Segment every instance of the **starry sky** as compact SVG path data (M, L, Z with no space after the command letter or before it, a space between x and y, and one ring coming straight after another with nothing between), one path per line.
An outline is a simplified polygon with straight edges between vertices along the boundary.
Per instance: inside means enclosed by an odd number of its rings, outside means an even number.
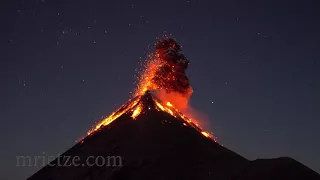
M191 62L187 73L194 91L191 101L192 107L206 115L206 127L213 131L222 145L249 159L290 156L320 173L320 153L320 98L319 94L320 86L319 50L320 46L320 7L317 1L258 1L168 0L155 1L139 0L134 1L72 0L11 0L1 2L0 70L1 86L0 115L1 125L0 138L1 144L0 179L25 179L41 167L16 167L16 156L25 156L58 155L72 146L97 122L127 101L135 87L134 82L139 64L153 48L154 41L165 32L172 34L183 47L183 52Z

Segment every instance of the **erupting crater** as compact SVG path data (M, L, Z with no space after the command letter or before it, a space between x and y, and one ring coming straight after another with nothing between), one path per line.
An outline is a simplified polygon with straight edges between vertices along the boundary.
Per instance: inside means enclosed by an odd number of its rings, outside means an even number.
M155 52L148 55L148 59L144 63L144 68L138 78L137 88L134 94L134 97L116 111L111 114L111 115L100 122L86 134L90 135L111 123L123 114L131 114L132 119L136 120L140 114L152 109L150 106L154 107L157 111L163 111L175 117L183 120L192 127L194 128L206 137L210 138L216 142L216 138L211 133L204 131L197 120L187 117L183 112L189 108L189 99L193 92L188 79L186 75L186 71L189 65L189 61L182 53L182 48L172 37L165 36L155 43ZM152 99L152 103L147 104L143 103L143 97L148 97Z

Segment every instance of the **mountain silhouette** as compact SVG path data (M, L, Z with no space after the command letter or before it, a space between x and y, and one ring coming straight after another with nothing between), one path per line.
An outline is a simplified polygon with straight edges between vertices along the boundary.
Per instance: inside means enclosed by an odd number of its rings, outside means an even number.
M151 93L147 92L145 94L134 99L137 103L132 106L132 100L124 105L120 110L127 110L109 124L96 131L85 138L52 162L53 165L48 165L43 168L27 179L30 180L120 180L124 179L137 180L145 179L152 180L188 179L205 180L209 179L220 180L251 180L255 179L266 180L276 179L305 180L320 180L320 175L295 160L286 157L273 159L259 159L251 161L220 145L211 138L204 136L199 128L179 117L171 114L158 108L156 99ZM87 157L112 157L111 164L101 166L97 164L90 165L86 164ZM69 166L60 166L56 164L59 160L65 163L64 157L79 157L78 167L73 164ZM142 108L138 116L133 118L134 111L138 106Z

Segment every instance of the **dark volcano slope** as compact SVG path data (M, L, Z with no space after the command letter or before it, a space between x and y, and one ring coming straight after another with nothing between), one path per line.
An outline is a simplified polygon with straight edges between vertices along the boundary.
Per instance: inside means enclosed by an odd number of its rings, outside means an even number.
M42 169L29 178L29 180L109 180L132 179L137 180L146 179L150 180L154 179L159 180L178 179L242 179L297 179L296 177L292 175L291 171L301 174L300 179L320 179L318 174L295 161L283 159L283 163L268 159L265 163L260 160L250 162L250 161L216 143L210 139L205 137L195 129L188 125L183 125L184 121L176 118L165 112L156 110L151 95L147 94L142 99L145 107L151 107L150 110L146 110L134 120L131 117L131 112L121 116L112 123L92 135L85 138L83 142L77 144L66 152L61 156L80 156L79 164L85 163L86 159L90 156L99 157L118 156L122 156L122 166L118 164L113 164L114 166L72 166L69 167L47 166ZM57 158L52 164L58 162Z

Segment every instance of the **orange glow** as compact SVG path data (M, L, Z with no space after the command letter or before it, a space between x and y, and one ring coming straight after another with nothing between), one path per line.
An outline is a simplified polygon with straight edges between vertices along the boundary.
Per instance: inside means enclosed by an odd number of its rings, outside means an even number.
M156 105L163 111L165 111L164 105L163 107L159 102L155 101Z
M133 112L131 117L134 119L136 119L137 116L141 113L142 109L141 105L138 105L134 111Z
M95 132L99 130L103 127L109 124L119 117L125 113L130 109L136 105L139 101L139 99L136 100L128 104L126 104L121 107L116 111L111 114L111 115L100 122L99 122L95 127L88 131L87 135L90 135Z
M148 62L144 65L144 69L142 73L138 79L139 81L136 91L133 96L142 95L148 90L153 90L158 89L158 86L152 82L152 78L154 78L159 67L160 67L161 63L159 59L159 58L154 57L153 53L152 55L151 53L148 58L149 59L145 61Z
M169 102L167 102L166 105L172 107L173 105Z
M171 114L173 116L174 116L173 112L171 111L173 110L167 109L167 113L168 111L170 115Z
M167 84L172 85L169 83L176 82L183 82L183 76L177 76L177 72L182 72L179 74L184 74L184 70L183 73L180 66L180 71L178 65L174 64L171 62L164 60L164 52L156 50L156 53L150 54L145 62L143 72L139 75L138 80L137 87L133 95L135 98L124 105L114 112L108 117L104 119L100 122L87 133L87 135L92 135L93 133L98 131L105 126L109 125L111 123L116 119L124 114L128 113L132 113L131 117L136 120L138 116L145 111L152 109L149 107L144 107L140 102L141 96L145 94L147 91L151 91L153 96L152 96L155 104L155 108L159 111L166 112L176 118L184 120L183 125L195 128L201 134L216 141L215 137L211 134L205 131L203 131L197 117L194 119L188 118L187 115L194 118L194 114L190 112L183 110L190 108L189 103L189 99L193 92L191 86L184 87L183 91L175 91L177 89L166 86ZM169 73L158 73L164 68L169 68ZM155 82L155 79L160 80ZM188 78L186 81L189 83ZM174 83L175 85L180 83ZM178 84L178 90L180 87ZM183 112L187 114L183 114Z
M210 137L210 134L204 131L202 132L201 133L206 137Z
M163 106L160 102L154 99L156 105L159 109L158 110L167 112L168 113L175 117L179 117L196 129L203 135L208 138L210 138L214 141L217 142L216 138L211 134L205 131L201 130L202 129L199 124L195 121L191 119L188 118L177 109L169 102L166 103L167 107ZM187 126L187 124L185 123L182 124L185 126Z
M167 107L162 106L159 102L155 101L156 105L163 111L164 111L172 115L172 116L176 116L174 112L170 109Z

